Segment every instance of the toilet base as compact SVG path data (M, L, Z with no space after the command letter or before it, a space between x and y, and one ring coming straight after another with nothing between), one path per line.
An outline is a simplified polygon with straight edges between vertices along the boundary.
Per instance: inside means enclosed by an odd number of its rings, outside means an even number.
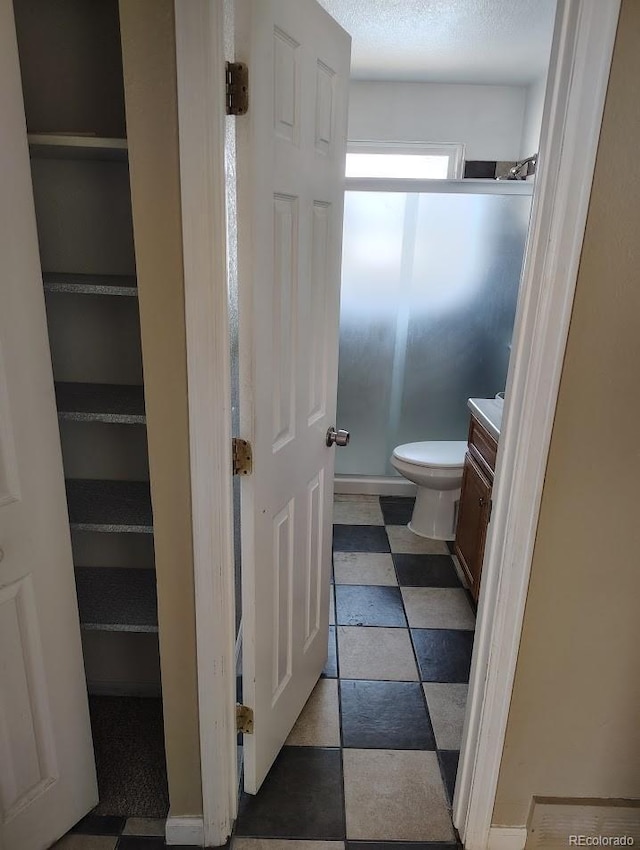
M418 486L416 500L411 520L408 524L408 528L416 535L436 540L451 541L455 539L456 506L460 498L461 489L445 490L433 490Z

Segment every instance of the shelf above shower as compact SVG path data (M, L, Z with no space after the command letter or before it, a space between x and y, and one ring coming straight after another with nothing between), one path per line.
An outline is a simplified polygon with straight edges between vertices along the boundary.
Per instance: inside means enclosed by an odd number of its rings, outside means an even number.
M135 481L83 479L67 479L66 484L69 519L72 530L109 533L138 533L149 534L153 533L153 522L149 481Z
M427 179L421 180L397 178L390 179L370 178L348 178L346 182L346 192L384 192L434 194L440 195L447 194L456 194L518 196L529 196L533 195L534 181L482 179Z
M59 421L98 422L116 424L144 424L146 420L145 414L143 386L82 383L56 382L55 387Z

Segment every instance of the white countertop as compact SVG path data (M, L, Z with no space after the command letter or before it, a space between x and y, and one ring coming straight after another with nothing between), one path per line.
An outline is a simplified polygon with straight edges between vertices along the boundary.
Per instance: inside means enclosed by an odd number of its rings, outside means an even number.
M470 398L468 401L468 407L475 416L492 436L497 440L499 439L502 419L504 399L500 398Z

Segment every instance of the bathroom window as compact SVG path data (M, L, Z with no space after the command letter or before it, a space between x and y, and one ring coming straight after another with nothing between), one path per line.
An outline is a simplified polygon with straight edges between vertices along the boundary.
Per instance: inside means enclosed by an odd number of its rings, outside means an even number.
M346 179L384 180L403 180L458 179L462 177L464 154L464 146L460 144L436 145L419 143L361 142L349 142L346 160Z

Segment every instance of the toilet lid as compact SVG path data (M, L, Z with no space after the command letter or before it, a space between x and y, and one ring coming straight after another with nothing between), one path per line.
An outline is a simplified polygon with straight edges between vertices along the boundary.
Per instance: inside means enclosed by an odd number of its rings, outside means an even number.
M425 441L411 443L398 446L393 452L393 456L402 461L426 467L430 466L448 468L463 466L467 445L465 441Z

